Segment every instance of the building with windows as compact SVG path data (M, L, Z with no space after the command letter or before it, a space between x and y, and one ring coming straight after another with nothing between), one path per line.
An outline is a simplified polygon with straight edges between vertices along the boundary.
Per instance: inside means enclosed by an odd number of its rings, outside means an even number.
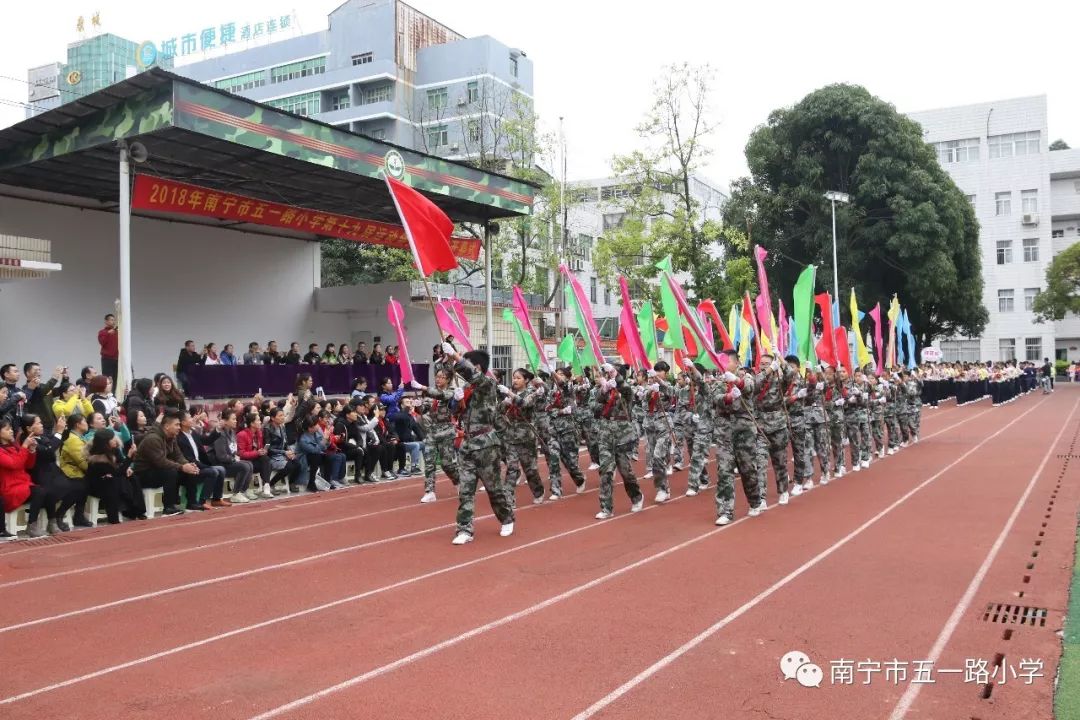
M399 0L348 0L329 14L327 29L274 41L181 66L175 71L196 80L298 115L311 117L354 132L449 159L470 160L505 157L507 139L501 131L501 121L523 107L532 107L533 65L523 52L487 36L467 38Z
M925 140L936 148L939 161L973 205L980 227L984 297L990 320L981 338L945 338L936 342L946 361L1011 360L1041 360L1045 357L1080 359L1080 318L1068 317L1061 322L1036 324L1032 310L1034 299L1045 284L1045 274L1052 257L1080 239L1080 150L1049 151L1046 96L1034 96L914 113L909 116L923 126Z

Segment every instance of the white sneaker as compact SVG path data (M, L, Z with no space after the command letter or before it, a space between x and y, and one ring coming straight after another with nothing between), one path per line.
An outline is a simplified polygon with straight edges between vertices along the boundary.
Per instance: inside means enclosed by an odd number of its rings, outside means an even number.
M650 479L654 477L654 474L652 470L649 470L643 477L643 479Z
M781 493L778 499L778 505L787 505L789 502L789 492L785 492Z
M575 490L576 494L582 494L586 491L587 487L585 483L581 484L583 485L577 486L576 486Z
M885 448L881 448L878 453L878 457L880 458L884 458L885 456Z
M830 474L826 473L827 474L822 475L820 479L820 484L823 486L828 485L831 479Z
M869 468L870 464L870 460L864 460L861 462L861 466L864 470L865 469Z
M844 477L846 471L844 465L840 465L837 470L834 477L837 479Z
M727 525L731 522L731 518L726 515L720 515L715 522L715 525L719 526L723 526Z
M243 494L250 500L256 500L258 497L258 495L254 488L250 488Z
M269 483L264 483L261 490L260 497L268 499L273 499L274 495Z
M768 511L769 507L766 501L762 499L756 509L760 512Z
M853 462L852 471L855 472L859 472L862 468L861 463L857 462Z
M476 488L476 493L479 493L486 492L486 488L483 484L478 482Z
M901 448L905 448L908 447L909 443L908 441L905 441L901 443L899 447Z
M897 451L897 447L890 447L887 452L888 455L895 455Z
M755 517L759 516L762 511L759 508L755 507L756 508L751 508L748 513L749 518L750 517Z
M598 470L600 466L596 463L591 463L587 468L589 471Z
M674 471L672 466L668 466L666 473L667 477L672 475Z
M614 516L613 512L607 511L602 510L595 515L595 519L600 520L605 520L613 518Z
M669 491L665 490L659 490L655 497L655 502L660 503L668 501L670 499L670 495Z
M808 492L814 488L814 483L811 478L805 481L802 487L803 492Z
M514 530L514 522L511 522L501 526L500 533L500 537L507 537L513 534Z
M803 486L796 484L792 488L789 495L796 497L803 495Z
M915 435L912 441L913 444L917 444L919 441L919 436L917 435Z
M692 487L687 489L685 495L688 496L692 497L697 495L699 491L695 488Z
M532 501L534 505L542 504L544 501L544 496L542 495L538 497L534 496L533 501Z
M424 504L436 502L437 498L434 492L426 492L419 501Z
M673 465L674 470L681 471L685 469L683 464L682 462L678 462Z
M562 498L561 494L557 493L550 493L548 497L547 498L548 501L556 501Z
M463 545L469 543L473 541L473 535L463 532L459 532L455 537L452 542L453 545Z
M644 503L644 498L642 497L637 501L632 504L631 508L631 512L635 513L639 512L643 509Z
M251 502L243 493L237 493L232 496L228 499L234 504L243 504Z

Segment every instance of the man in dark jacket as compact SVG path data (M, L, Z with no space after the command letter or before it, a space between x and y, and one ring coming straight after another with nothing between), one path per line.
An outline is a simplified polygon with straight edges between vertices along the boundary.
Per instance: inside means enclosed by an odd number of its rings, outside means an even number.
M194 340L188 340L180 351L176 367L176 378L184 389L187 390L187 370L191 367L201 365L203 362L202 357L196 349Z
M8 419L14 422L17 417L23 414L23 409L26 398L26 394L17 386L18 370L16 364L4 364L0 370L0 377L2 375L3 387L6 392L6 397L0 398L0 419Z
M402 409L393 418L394 431L405 451L409 452L410 466L407 474L417 476L421 473L420 464L420 458L424 449L424 433L412 412L413 402L412 398L404 398L402 402Z
M29 362L24 365L24 373L27 382L22 390L26 395L27 400L23 411L41 417L46 432L50 432L55 422L55 417L52 407L55 400L60 397L69 384L67 368L57 367L54 371L52 378L46 382L42 383L40 365L34 362Z
M356 406L350 405L343 412L336 421L334 427L334 433L338 447L346 457L346 461L354 462L354 470L353 483L372 482L371 474L378 462L377 453L373 447L369 453L367 447L367 432L359 422L359 413Z
M207 447L217 439L218 432L204 434L195 427L195 419L188 412L182 412L180 423L181 430L177 438L177 445L187 461L196 465L199 470L197 482L202 483L201 503L192 497L188 498L188 509L198 510L231 505L229 501L223 500L224 484L226 473L225 468L212 462L206 451ZM198 508L199 504L207 507Z
M133 465L134 471L143 488L163 488L163 515L176 515L185 512L179 506L180 501L178 486L182 480L188 499L197 498L197 489L199 469L195 463L187 461L180 450L176 439L180 431L180 414L170 411L163 419L160 425L152 426L138 446ZM200 509L200 505L191 509Z

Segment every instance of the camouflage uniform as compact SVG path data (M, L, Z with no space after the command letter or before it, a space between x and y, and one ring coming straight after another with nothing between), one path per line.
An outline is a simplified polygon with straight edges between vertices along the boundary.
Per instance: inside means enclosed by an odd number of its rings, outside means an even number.
M808 414L805 399L808 393L805 382L796 371L794 380L789 386L785 395L788 411L793 461L793 473L795 482L801 486L813 476L813 466L811 450L812 446L812 440L810 436ZM804 397L799 397L800 391Z
M762 499L757 478L757 468L755 462L755 446L758 433L752 412L745 398L754 392L754 378L749 374L733 382L718 381L710 394L713 403L714 413L714 437L717 447L717 478L716 503L717 517L734 518L734 468L738 468L744 492L751 508L757 507ZM739 398L732 397L731 390L738 387L743 395Z
M778 360L774 361L777 368L766 368L759 372L755 380L755 407L759 409L760 426L764 434L776 481L777 493L782 494L788 492L789 480L787 465L788 445L791 440L785 398L791 385L796 381L797 373L787 364ZM766 468L761 468L759 476L762 497L765 497L765 480Z
M583 376L580 381L573 384L576 406L574 416L580 436L584 437L591 463L599 465L599 446L598 425L590 406L591 382Z
M613 513L613 478L616 467L623 480L624 488L633 503L641 501L643 497L632 466L630 457L637 440L632 419L633 389L619 376L615 388L604 391L598 383L591 396L591 411L597 419L600 462L600 485L599 498L601 512Z
M658 377L650 377L647 383L643 399L646 412L645 428L649 451L647 455L653 475L653 481L657 491L669 491L667 471L672 447L672 427L669 412L675 397L674 386Z
M805 408L805 416L807 427L808 444L816 451L822 477L827 477L831 470L832 462L832 449L829 434L829 427L827 423L827 415L824 400L824 377L817 372L807 371L805 386L808 394L803 401Z
M421 417L421 424L425 434L423 451L425 475L425 493L434 492L436 466L440 465L455 486L459 484L459 475L456 450L454 446L457 430L451 409L451 402L454 394L452 389L440 390L434 387L423 390L424 404L427 410Z
M573 415L576 411L575 396L571 383L560 384L556 380L548 409L551 414L554 433L563 464L567 469L576 486L580 487L584 485L585 479L580 467L578 452L578 428ZM552 495L562 496L561 474L556 474L550 478Z
M460 425L464 434L459 453L460 464L459 507L457 514L457 531L473 535L474 500L478 481L486 488L489 501L500 524L505 525L514 522L514 511L509 496L513 489L502 482L500 462L503 449L494 427L498 414L498 389L494 379L481 371L466 359L460 359L455 370L466 381L465 396L459 403Z
M890 449L896 449L903 440L903 436L900 425L899 418L899 398L900 386L895 382L889 382L886 391L886 395L887 401L884 407L884 419L888 429L888 443Z
M900 390L899 421L906 441L911 442L918 434L918 416L921 411L921 403L922 381L915 376L910 375L902 385Z
M686 388L686 407L690 414L685 422L685 431L688 435L690 455L688 479L688 487L697 491L708 487L708 474L706 468L715 434L714 411L709 382L695 370L687 373L689 382Z
M693 444L696 433L696 424L693 419L694 414L700 416L705 414L703 407L697 407L697 397L701 393L693 378L687 371L680 375L681 382L677 385L673 421L678 445L675 449L675 460L678 465L683 465L683 446L686 446L686 457L693 458Z
M834 472L839 472L845 466L843 441L845 437L845 406L835 404L842 399L846 403L847 392L840 381L837 375L833 381L826 384L823 397L824 407L828 417L828 425L831 441L832 453L832 465Z
M880 454L885 450L885 424L884 420L885 406L881 401L887 399L886 392L879 383L872 387L870 395L869 420L874 451Z
M543 498L544 490L537 464L537 430L533 423L539 401L544 392L531 384L520 393L507 397L502 404L502 415L506 418L507 427L503 434L503 442L507 466L506 481L512 501L514 497L514 487L518 484L522 469L534 498Z
M870 439L868 409L868 387L849 378L846 384L847 397L845 404L845 427L847 436L849 440L849 448L852 468L863 461L870 461Z
M541 451L544 455L549 472L549 480L553 480L561 475L560 462L560 454L557 440L552 428L552 415L544 409L538 408L534 414L533 421L536 431ZM549 395L553 385L553 379L544 381L545 394Z

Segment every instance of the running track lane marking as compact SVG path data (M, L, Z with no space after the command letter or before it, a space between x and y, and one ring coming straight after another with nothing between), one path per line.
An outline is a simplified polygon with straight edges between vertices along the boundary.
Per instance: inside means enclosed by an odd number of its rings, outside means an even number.
M400 540L405 540L452 527L453 522L425 529L336 549L280 563L276 563L224 575L166 588L84 608L35 619L0 628L0 634L6 633L47 623L175 593L207 586L266 572L294 566L317 560L366 549ZM979 417L989 411L986 410L929 435L928 439ZM539 508L550 504L546 502L542 505L526 505L517 511ZM476 520L491 519L493 514L476 517ZM585 494L595 493L598 489L588 490ZM28 579L17 582L33 581ZM180 551L169 551L174 554Z
M932 663L936 663L964 615L968 610L974 597L984 580L1035 486L1053 452L1070 423L1080 400L1076 400L1068 417L1051 444L1001 531L969 585L946 622L930 651L928 658ZM920 685L916 683L909 686L898 702L890 716L890 720L902 720L906 715L919 695Z
M292 620L400 588L500 557L595 528L606 526L617 520L635 516L640 513L626 513L605 521L594 521L589 524L474 559L432 571L387 585L282 616L241 627L197 641L112 666L11 697L0 699L0 705L5 705L87 681L106 675L246 633ZM680 501L687 496L681 496L668 501L665 505ZM660 505L645 506L644 511L654 510Z
M48 686L0 700L0 705L10 704L25 699L126 669L144 664L185 651L301 617L402 587L512 553L593 528L610 524L606 521L591 524L479 558L418 576L318 606L236 629L198 641L112 666ZM986 414L987 410L926 436L926 440ZM710 535L751 519L746 516L723 528L714 529ZM684 499L685 495L672 499L668 504ZM625 514L614 517L612 521L633 515ZM645 508L647 511L659 506L653 505Z
M991 435L985 438L942 469L915 487L850 533L787 575L734 611L637 675L577 715L571 720L585 720L592 717L730 624L842 547L926 487L1023 418L1047 402L1042 400Z
M324 697L358 685L428 657L448 648L531 615L652 562L661 559L714 536L752 518L745 516L730 525L718 528L642 559L512 614L493 621L337 684L250 718L250 720L267 720L309 704ZM804 571L865 529L974 452L991 439L1040 406L1040 402L991 436L985 439L919 486L912 490L851 534L766 591L750 602L755 604ZM753 606L748 604L736 612L740 614ZM985 414L988 410L958 424L963 423ZM613 693L610 697L612 701L619 696ZM700 635L696 644L706 639ZM643 673L639 678L644 679L648 676ZM587 713L577 717L590 717Z

